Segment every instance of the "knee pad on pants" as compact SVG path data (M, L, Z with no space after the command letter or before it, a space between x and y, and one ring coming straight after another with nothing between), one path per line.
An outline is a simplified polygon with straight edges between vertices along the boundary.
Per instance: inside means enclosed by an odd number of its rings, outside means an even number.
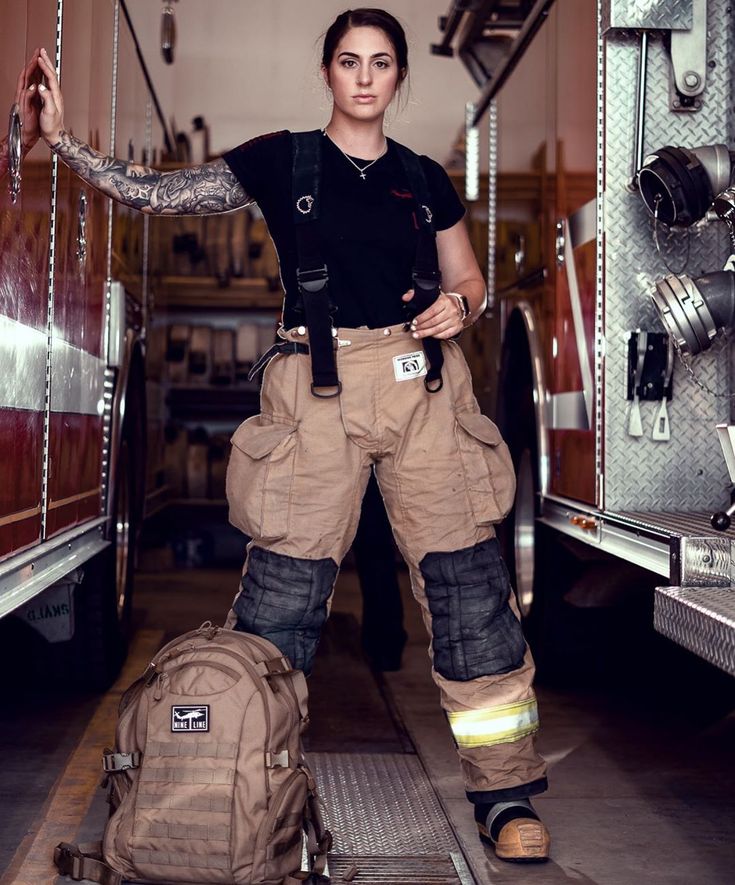
M483 676L502 674L519 668L522 664L526 646L519 620L508 605L511 590L508 572L502 560L497 540L493 538L466 549L447 553L428 553L419 565L425 581L425 591L432 617L434 667L443 677L455 681L466 681Z
M301 669L308 675L312 668L321 630L327 618L327 604L338 570L337 564L330 558L310 560L282 555L253 546L248 556L247 569L242 579L242 591L232 606L238 620L236 629L263 637L274 643L290 660L294 668Z

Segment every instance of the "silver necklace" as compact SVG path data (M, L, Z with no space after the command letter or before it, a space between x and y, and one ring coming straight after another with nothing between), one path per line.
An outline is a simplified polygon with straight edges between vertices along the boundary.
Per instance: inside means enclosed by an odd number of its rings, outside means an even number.
M325 129L321 131L335 146L350 164L360 173L360 177L365 181L366 177L365 172L380 159L384 156L387 151L388 145L386 140L382 151L376 158L365 165L366 166L361 167L348 155L341 149L331 137Z

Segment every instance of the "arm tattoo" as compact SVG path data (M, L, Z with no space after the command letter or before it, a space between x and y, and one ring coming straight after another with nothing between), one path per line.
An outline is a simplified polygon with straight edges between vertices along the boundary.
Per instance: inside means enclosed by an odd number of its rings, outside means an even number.
M223 159L209 163L170 172L161 172L148 167L104 156L63 130L58 141L50 147L66 164L84 180L108 196L128 206L148 214L165 215L187 215L223 213L246 206L253 201L247 195Z

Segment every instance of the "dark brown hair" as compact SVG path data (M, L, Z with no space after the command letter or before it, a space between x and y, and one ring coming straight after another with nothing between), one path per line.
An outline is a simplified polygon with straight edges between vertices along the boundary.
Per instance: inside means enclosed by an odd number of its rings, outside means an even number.
M346 10L337 17L325 34L323 43L322 60L324 67L329 68L338 44L348 30L355 27L374 27L383 31L390 41L394 49L399 70L399 83L404 80L408 72L408 48L405 32L399 21L392 15L384 10L376 8L359 8L354 10Z

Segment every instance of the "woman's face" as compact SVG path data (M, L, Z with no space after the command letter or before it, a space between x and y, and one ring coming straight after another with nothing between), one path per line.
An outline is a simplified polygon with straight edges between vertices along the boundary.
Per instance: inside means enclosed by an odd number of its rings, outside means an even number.
M368 121L381 117L393 98L401 79L394 48L388 36L379 28L363 26L349 29L338 44L328 69L323 68L323 74L328 85L332 91L335 108L349 117L363 121Z

